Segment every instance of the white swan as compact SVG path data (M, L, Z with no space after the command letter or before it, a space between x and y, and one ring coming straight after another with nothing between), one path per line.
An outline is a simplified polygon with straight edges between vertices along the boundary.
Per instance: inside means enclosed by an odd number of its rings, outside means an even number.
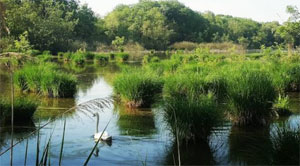
M92 115L96 116L97 120L96 127L96 131L94 135L94 139L97 140L99 140L101 136L101 139L103 141L110 141L112 140L112 136L109 135L108 132L104 131L105 132L98 132L99 119L99 115L100 114L96 113Z

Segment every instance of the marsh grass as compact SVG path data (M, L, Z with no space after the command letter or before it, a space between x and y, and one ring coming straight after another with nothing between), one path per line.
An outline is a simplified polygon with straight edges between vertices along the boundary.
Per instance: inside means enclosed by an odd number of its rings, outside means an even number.
M231 114L236 125L242 125L240 126L249 125L254 125L261 126L266 125L270 118L272 112L271 108L276 96L276 92L271 79L269 75L263 71L254 69L242 68L235 71L229 79L229 100L233 107L231 110Z
M22 97L18 97L14 99L14 121L15 123L19 123L31 121L32 118L35 111L37 110L38 104L36 101L28 98ZM0 98L0 120L6 124L10 124L11 122L11 103L10 101L6 99Z
M165 114L165 118L168 123L171 127L171 130L174 136L178 135L179 142L188 142L194 140L207 141L210 134L211 134L212 128L218 125L222 122L222 113L217 107L217 103L213 94L209 93L210 94L200 94L197 96L171 96L165 97L165 106L164 110Z
M58 71L57 66L50 63L43 63L38 65L36 64L26 64L23 68L15 72L14 78L16 85L23 91L27 91L39 93L45 96L54 97L71 97L75 94L76 90L77 80L73 75Z
M163 84L163 80L153 73L145 72L142 70L134 69L130 69L130 70L121 73L121 74L117 75L114 81L114 89L116 93L120 95L121 99L125 102L127 106L131 108L135 108L144 107L144 108L149 107L154 103L161 93L162 91Z

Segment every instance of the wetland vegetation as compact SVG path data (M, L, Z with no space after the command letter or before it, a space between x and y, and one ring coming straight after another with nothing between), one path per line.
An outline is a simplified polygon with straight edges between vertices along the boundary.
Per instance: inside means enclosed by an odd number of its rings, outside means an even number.
M81 163L85 165L258 165L299 165L300 101L300 25L300 15L297 7L288 6L287 11L291 16L289 20L282 24L276 22L262 23L247 19L215 14L210 12L202 13L194 11L177 1L152 1L144 0L132 5L120 5L104 17L99 17L87 6L73 0L51 1L53 0L29 1L0 0L0 165L48 165L77 165ZM94 129L98 132L98 122L102 131L106 131L113 136L112 143L93 139ZM94 113L100 113L100 121L95 122Z

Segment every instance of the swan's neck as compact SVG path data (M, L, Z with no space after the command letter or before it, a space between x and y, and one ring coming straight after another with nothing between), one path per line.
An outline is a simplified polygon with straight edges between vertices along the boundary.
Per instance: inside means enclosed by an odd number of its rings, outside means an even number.
M98 133L98 129L99 121L99 114L97 113L95 114L97 119L96 124L96 133Z

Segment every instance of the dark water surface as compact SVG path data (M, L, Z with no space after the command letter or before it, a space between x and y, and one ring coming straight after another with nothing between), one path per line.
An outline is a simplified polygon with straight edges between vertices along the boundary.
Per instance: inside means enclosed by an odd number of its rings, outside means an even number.
M167 125L163 120L162 111L158 108L150 110L129 110L115 103L109 108L92 110L100 113L100 118L99 129L102 130L111 118L111 121L107 129L108 133L113 137L112 143L108 144L103 142L99 144L97 149L90 161L88 165L174 165L174 159L177 155L177 149L173 142L173 138L168 129ZM300 121L299 108L300 110L300 94L290 94L292 110L297 113L289 117L276 120L268 127L264 129L243 129L232 127L229 122L220 127L216 128L212 134L210 143L199 143L185 146L181 150L181 159L183 164L204 165L266 165L270 164L272 157L269 152L272 147L270 138L270 134L274 127L283 123L290 124L296 127ZM14 141L17 141L34 131L38 126L47 123L49 119L58 117L62 113L72 106L94 99L112 96L113 92L112 83L114 76L119 70L119 66L115 64L105 65L92 64L82 67L77 67L64 65L63 69L67 71L75 73L78 77L79 83L76 97L72 99L51 99L43 98L41 107L36 113L32 123L15 126ZM65 115L66 121L66 129L63 160L63 165L83 165L95 143L93 137L96 125L96 120L89 111L75 110ZM42 151L52 132L53 132L50 149L50 157L52 165L58 165L63 129L64 117L59 117L40 131L41 141L40 151ZM0 131L0 152L2 152L10 146L11 130L9 126L1 126ZM24 161L26 140L14 147L13 159L14 165L24 165ZM28 137L29 147L27 165L35 165L37 134ZM4 68L0 68L0 95L9 96L9 77ZM10 161L10 151L0 157L0 165L9 165Z

